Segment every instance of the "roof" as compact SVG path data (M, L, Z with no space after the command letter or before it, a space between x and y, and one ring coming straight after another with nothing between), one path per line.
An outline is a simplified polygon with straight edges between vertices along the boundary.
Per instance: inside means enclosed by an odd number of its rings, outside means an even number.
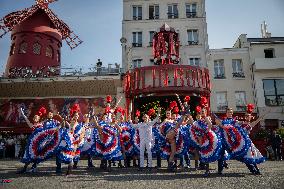
M284 37L273 37L269 38L247 38L247 41L250 43L284 43Z
M49 8L41 6L37 4L38 5L33 5L32 7L24 9L19 11L13 12L9 14L4 17L4 23L7 28L11 31L14 27L30 17L39 10L43 10L49 18L55 27L61 34L63 39L65 39L72 33L70 29L67 25L66 23L65 23L56 16Z

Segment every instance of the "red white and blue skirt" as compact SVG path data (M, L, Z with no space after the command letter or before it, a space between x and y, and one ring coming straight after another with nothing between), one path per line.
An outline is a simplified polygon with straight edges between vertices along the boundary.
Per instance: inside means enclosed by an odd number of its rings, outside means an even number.
M176 143L176 156L179 157L185 155L189 150L189 141L188 136L189 134L187 125L183 126L182 126L177 130ZM165 135L161 135L160 141L161 153L161 157L165 159L168 159L170 155L171 151L171 147L169 142L167 138L166 137L167 133L175 127L175 124L171 123L165 123L165 124L161 126L161 130L164 134Z
M189 132L189 136L190 144L193 144L193 147L199 151L200 159L201 162L209 163L218 160L220 156L221 146L221 141L219 136L213 131L208 129L207 125L202 121L196 121L194 125L190 127Z
M59 129L55 127L51 128L36 128L33 132L29 137L27 145L25 151L24 156L21 161L21 162L25 163L29 163L33 162L35 163L39 163L47 159L52 157L55 153L60 143L61 139L61 134Z
M94 133L93 137L95 137L95 142L93 146L92 147L92 151L94 155L106 160L122 160L123 158L123 156L121 150L119 135L118 134L117 129L103 122L98 123L102 126L103 126L103 131L102 129L101 137L99 137L99 134L96 128L94 131Z
M121 145L123 145L125 150L125 155L129 157L131 157L134 153L134 147L133 138L135 133L135 129L131 127L132 126L128 123L126 122L119 125L121 127L120 140Z
M232 125L228 124L229 125L225 125L225 129L220 128L222 142L225 148L229 153L231 158L243 157L248 151L251 146L251 141L245 132L240 126L236 125Z
M93 130L95 129L91 128L86 128L85 136L84 141L84 142L83 146L81 150L81 154L86 154L90 155L92 152L92 146L94 145L95 141L94 142L94 137L92 137L93 133L94 133Z
M247 164L258 164L263 163L266 159L267 158L263 157L259 150L256 147L251 140L251 145L246 154L244 154L244 156L239 159L241 161ZM249 133L252 128L248 124L244 124L240 126L244 129L245 133L246 131L247 136L249 139L250 141L249 134Z
M78 148L79 141L76 141L75 136L74 138L74 133L72 133L67 130L65 130L62 134L62 140L59 146L58 152L59 150L58 157L61 161L62 162L68 164L72 163L75 161L76 157L80 156L80 151Z

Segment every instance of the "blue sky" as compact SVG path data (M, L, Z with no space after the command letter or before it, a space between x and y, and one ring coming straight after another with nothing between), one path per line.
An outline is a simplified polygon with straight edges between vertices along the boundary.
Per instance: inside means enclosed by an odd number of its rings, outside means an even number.
M68 24L73 31L84 41L81 45L71 51L65 42L63 42L62 55L62 67L72 67L77 68L81 67L85 70L95 64L99 57L106 66L109 63L121 63L121 48L119 40L121 36L122 4L122 0L61 0L51 4L50 7L64 22ZM284 14L284 0L207 0L206 4L209 44L211 48L226 48L231 47L240 34L245 33L250 37L260 37L260 24L265 20L268 24L268 29L274 37L284 37L284 26L283 22ZM11 12L29 7L34 4L34 0L0 0L0 18ZM0 41L0 74L4 71L10 46L10 34L6 34Z

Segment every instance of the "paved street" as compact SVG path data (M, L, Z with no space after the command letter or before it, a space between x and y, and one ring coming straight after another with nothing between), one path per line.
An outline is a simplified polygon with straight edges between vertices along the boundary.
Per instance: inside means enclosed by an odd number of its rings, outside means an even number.
M55 161L48 161L40 165L37 173L29 173L21 175L15 174L16 170L20 168L23 165L18 161L0 160L0 178L11 180L11 182L3 185L0 188L19 188L23 189L28 188L38 188L42 189L47 188L69 188L94 188L98 189L105 188L143 189L152 188L161 188L165 189L170 188L251 188L265 189L276 188L283 188L284 184L284 161L277 162L275 161L269 161L259 166L262 172L262 175L256 176L250 174L244 164L234 161L229 161L230 168L226 170L223 176L216 175L217 164L215 163L210 165L211 173L210 178L203 178L203 171L185 170L181 170L176 173L168 173L165 169L148 171L139 171L135 168L123 169L113 168L111 172L103 172L98 169L99 161L95 161L96 168L90 169L86 169L87 162L85 160L81 161L78 169L73 172L73 175L66 177L64 174L60 175L55 175ZM62 171L66 172L66 165Z

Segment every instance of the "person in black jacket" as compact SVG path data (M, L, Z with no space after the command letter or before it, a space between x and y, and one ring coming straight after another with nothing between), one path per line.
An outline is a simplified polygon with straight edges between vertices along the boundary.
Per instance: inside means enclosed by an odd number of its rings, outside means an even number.
M282 140L279 134L276 133L276 131L273 131L273 132L270 139L271 145L274 152L275 160L281 160L281 154Z

